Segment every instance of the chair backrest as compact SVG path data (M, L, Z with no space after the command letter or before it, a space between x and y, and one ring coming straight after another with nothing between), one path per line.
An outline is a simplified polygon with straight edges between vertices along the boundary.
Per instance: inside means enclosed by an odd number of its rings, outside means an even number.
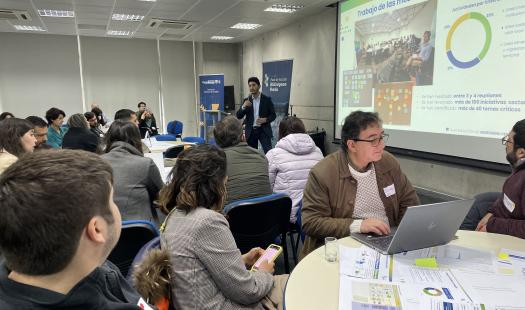
M279 193L275 193L270 195L236 201L229 204L225 208L230 227L238 248L244 253L255 247L260 247L264 249L270 244L273 243L276 237L286 233L289 227L289 223L292 201L286 194Z
M205 144L205 139L200 137L185 137L181 139L183 142L187 142L199 144Z
M168 134L172 134L178 136L182 136L183 128L183 123L179 121L175 120L175 121L168 122L167 129Z
M182 145L177 145L169 148L165 151L164 156L166 158L176 158L180 152L181 153L184 149L184 145L180 144Z
M135 266L139 265L142 261L147 253L151 250L160 248L160 236L154 238L142 246L134 258L130 266L128 273L126 277L129 282L131 283L132 275L134 271Z
M121 234L116 246L109 255L108 260L115 264L120 270L123 275L127 275L132 262L141 248L151 240L159 236L158 230L152 222L141 220L131 220L127 221L122 221L122 227Z

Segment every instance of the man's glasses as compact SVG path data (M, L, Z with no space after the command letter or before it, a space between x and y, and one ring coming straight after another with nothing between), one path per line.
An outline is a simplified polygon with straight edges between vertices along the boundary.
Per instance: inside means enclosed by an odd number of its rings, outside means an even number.
M371 144L371 145L375 147L379 145L382 139L383 140L385 144L388 141L389 135L384 133L380 135L380 137L373 139L369 140L361 139L352 139L350 140L356 141L367 142Z
M514 142L510 141L510 140L508 135L504 136L501 140L501 141L503 145L511 144Z

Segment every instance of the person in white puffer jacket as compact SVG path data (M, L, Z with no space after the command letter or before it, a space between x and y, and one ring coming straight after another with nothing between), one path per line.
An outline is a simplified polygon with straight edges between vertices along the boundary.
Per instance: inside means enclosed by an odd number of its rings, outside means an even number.
M269 177L273 192L287 193L292 200L292 208L290 218L290 223L295 223L297 211L303 196L303 191L308 178L310 169L322 159L323 155L310 136L306 132L303 122L298 118L294 116L289 116L281 120L279 127L279 140L274 148L269 151L266 155L269 165Z

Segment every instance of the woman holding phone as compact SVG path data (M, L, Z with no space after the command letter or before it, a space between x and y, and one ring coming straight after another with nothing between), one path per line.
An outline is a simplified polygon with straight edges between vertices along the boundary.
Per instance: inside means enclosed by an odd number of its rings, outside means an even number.
M168 215L162 229L161 248L169 253L171 271L172 303L175 309L282 309L282 298L284 288L288 275L273 276L274 262L262 261L258 266L257 272L248 270L265 251L260 248L254 248L242 256L236 245L227 221L221 213L226 195L226 154L214 146L205 144L193 147L180 154L172 171L170 184L161 191L160 200L164 210Z

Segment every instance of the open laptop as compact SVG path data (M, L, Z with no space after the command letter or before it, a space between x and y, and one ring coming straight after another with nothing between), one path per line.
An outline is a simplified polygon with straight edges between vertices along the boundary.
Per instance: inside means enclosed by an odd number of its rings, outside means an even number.
M445 244L452 240L474 201L472 198L468 200L460 200L410 207L406 211L398 227L391 228L391 234L387 236L380 236L373 234L352 233L351 237L383 254L392 254Z

